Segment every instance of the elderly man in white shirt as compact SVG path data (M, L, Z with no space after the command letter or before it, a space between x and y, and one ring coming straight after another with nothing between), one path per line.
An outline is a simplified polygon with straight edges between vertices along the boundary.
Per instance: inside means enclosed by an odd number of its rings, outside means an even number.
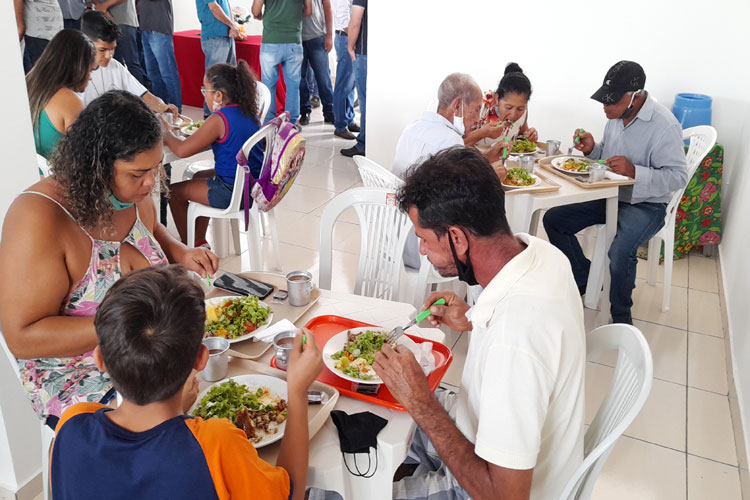
M463 137L466 132L471 130L478 120L482 102L482 90L470 75L461 73L452 73L445 78L438 89L438 108L436 112L425 111L420 119L407 126L403 131L398 142L392 167L392 172L402 178L408 168L433 154L453 146L464 146Z
M392 167L392 172L402 178L409 168L420 163L432 155L451 147L464 145L464 135L474 127L478 121L482 103L482 91L471 75L460 73L452 73L445 78L438 89L438 108L436 112L425 111L420 119L407 126L403 131L398 141ZM404 263L407 267L420 268L419 245L418 239L412 230L408 237L403 256ZM492 162L497 159L497 148L487 153ZM498 175L504 178L505 172L503 167L498 167Z
M398 196L400 208L408 213L422 242L421 248L442 276L456 276L470 285L483 287L472 310L452 292L436 292L427 299L426 306L443 296L447 305L431 307L431 321L436 326L442 323L458 331L472 330L459 395L445 391L433 394L417 361L408 349L385 345L372 366L391 392L419 424L405 464L421 465L411 474L394 482L393 499L480 499L545 500L557 498L583 458L585 339L582 305L567 257L549 243L526 234L512 234L504 214L504 194L499 179L488 161L472 148L453 148L433 156L408 173Z

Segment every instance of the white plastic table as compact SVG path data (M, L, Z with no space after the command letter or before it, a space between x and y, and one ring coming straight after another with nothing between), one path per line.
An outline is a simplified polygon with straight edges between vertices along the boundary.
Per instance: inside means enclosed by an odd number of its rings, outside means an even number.
M344 465L337 430L330 418L311 441L307 483L307 487L315 487L339 492L345 499L356 498L360 500L391 498L393 475L406 456L411 439L416 429L416 424L407 412L397 411L341 395L335 408L350 414L369 411L386 419L388 423L378 435L378 470L371 478L362 478L351 475ZM338 315L364 322L368 322L388 329L405 324L416 311L411 304L388 301L350 294L321 290L321 296L316 304L295 323L299 327L304 326L310 319L323 315ZM409 334L421 336L435 342L444 343L445 335L440 329L414 327L409 330ZM273 354L270 350L260 361L267 364ZM367 464L361 461L364 455L360 455L360 468L366 468ZM374 460L374 451L369 454Z
M609 248L617 230L617 220L619 187L607 187L588 189L575 185L574 181L564 179L559 176L554 176L554 180L561 186L559 191L539 193L518 193L506 196L506 211L510 227L513 232L527 232L535 235L538 226L540 210L578 203L606 199L606 237L605 248ZM601 322L607 323L610 308L609 299L610 280L609 267L609 259L605 256L605 267L603 291L600 295L599 306ZM586 302L585 307L596 308L597 304Z

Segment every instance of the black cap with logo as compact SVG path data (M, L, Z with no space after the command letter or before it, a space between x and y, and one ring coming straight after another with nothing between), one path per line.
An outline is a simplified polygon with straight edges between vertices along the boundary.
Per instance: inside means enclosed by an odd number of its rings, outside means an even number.
M605 76L603 84L591 97L593 99L607 105L615 104L620 101L625 93L644 89L646 77L643 69L638 63L630 61L620 61L610 68Z

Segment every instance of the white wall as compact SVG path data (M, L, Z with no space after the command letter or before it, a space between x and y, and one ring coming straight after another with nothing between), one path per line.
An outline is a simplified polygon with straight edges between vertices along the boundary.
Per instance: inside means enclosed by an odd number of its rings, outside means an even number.
M0 94L4 95L4 119L0 121L0 151L2 156L3 175L0 184L0 220L4 219L8 207L18 193L38 180L36 161L27 96L18 41L12 2L0 2L0 43L3 48L0 52L0 65L3 69L3 76L0 80ZM40 472L41 458L40 426L7 359L5 353L0 352L0 487L15 492ZM23 276L17 276L20 284Z
M581 0L576 2L544 0L512 7L508 3L486 0L458 2L445 0L414 0L398 3L391 1L370 2L369 23L367 115L367 154L380 164L391 166L396 142L404 126L419 117L427 104L436 101L437 86L447 74L458 70L473 75L483 89L495 89L507 61L519 62L529 77L534 90L529 107L529 124L539 130L541 140L560 139L566 149L575 128L584 127L599 137L606 121L600 105L588 97L598 88L607 69L621 58L641 62L647 75L647 90L669 108L677 92L697 92L713 96L713 123L726 150L724 168L723 201L724 239L721 252L737 386L746 436L750 436L750 343L747 333L750 321L747 249L750 245L747 216L750 211L750 144L750 66L745 61L750 39L746 24L750 16L750 2L733 0L634 1L622 3Z

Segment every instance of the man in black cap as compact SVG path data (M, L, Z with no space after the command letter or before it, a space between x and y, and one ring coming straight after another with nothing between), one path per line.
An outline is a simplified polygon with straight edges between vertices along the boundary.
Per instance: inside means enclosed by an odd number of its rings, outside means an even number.
M632 290L635 284L638 248L656 234L664 224L667 205L673 192L684 188L688 181L681 126L670 111L650 97L644 89L646 77L642 67L637 63L630 61L620 61L609 69L602 85L591 98L603 104L608 121L601 141L596 143L591 133L579 128L574 133L575 147L592 160L603 159L612 172L635 179L635 185L620 187L617 231L609 250L611 283L610 296L612 322L631 324ZM588 226L605 223L606 200L588 202L554 208L548 211L543 220L550 242L562 250L569 258L579 290L584 293L591 263L584 255L575 234Z

